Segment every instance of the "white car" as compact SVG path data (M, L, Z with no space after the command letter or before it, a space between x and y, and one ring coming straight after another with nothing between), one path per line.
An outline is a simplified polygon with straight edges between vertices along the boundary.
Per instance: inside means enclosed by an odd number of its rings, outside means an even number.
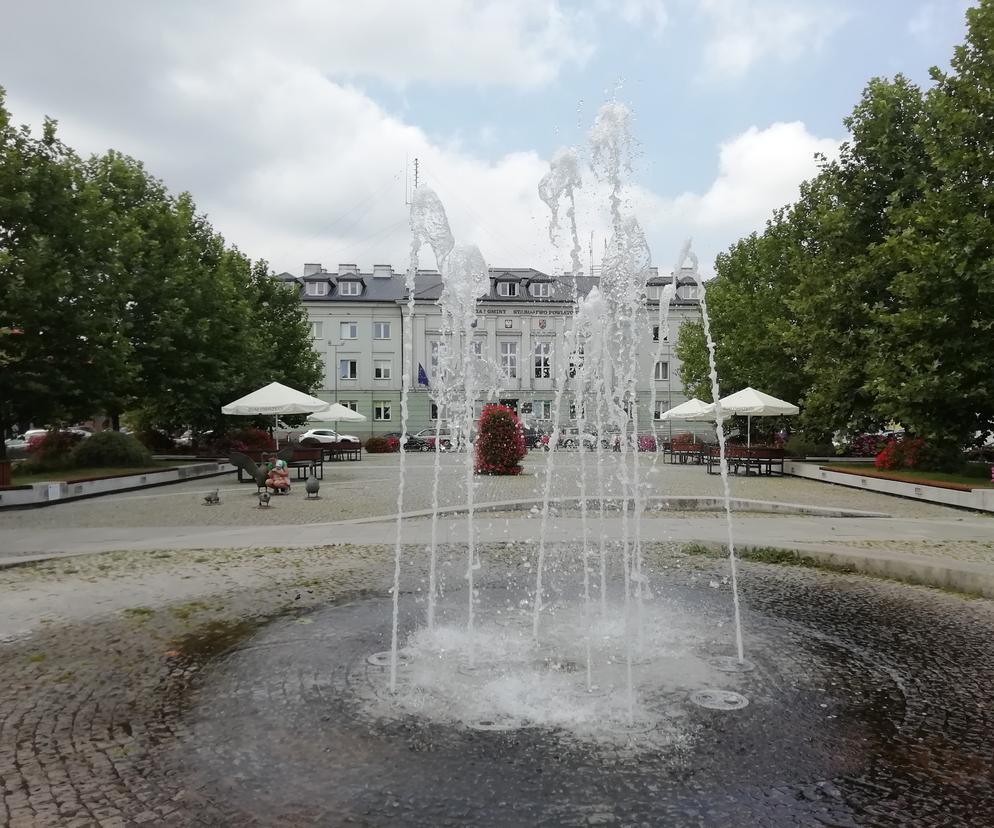
M357 444L361 443L356 436L344 434L328 429L311 429L299 435L302 443L305 439L312 438L322 443L327 443L348 442Z

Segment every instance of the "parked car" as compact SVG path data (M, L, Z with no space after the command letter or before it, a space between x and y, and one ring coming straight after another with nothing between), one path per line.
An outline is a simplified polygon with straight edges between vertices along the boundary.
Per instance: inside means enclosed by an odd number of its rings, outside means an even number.
M422 430L412 435L413 439L420 441L422 445L421 451L433 451L435 446L436 430L433 426ZM443 451L452 449L452 437L450 429L446 427L442 427L438 433L440 445Z
M301 442L306 439L312 438L322 443L332 443L345 442L354 443L358 445L361 441L357 437L352 435L342 434L330 429L310 429L302 433L300 437Z
M535 428L528 427L523 430L526 448L531 449L540 447L544 447L548 440L548 434Z
M304 424L296 426L291 426L279 419L273 431L274 438L279 441L281 445L288 442L299 442L308 430L308 425Z
M428 450L424 448L425 443L414 435L409 433L407 436L407 441L405 445L405 450L409 452ZM395 438L399 441L402 435L401 432L390 432L379 436L390 438Z

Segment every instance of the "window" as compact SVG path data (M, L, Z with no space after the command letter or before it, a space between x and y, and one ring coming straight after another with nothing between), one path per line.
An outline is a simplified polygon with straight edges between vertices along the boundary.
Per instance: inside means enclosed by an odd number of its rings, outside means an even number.
M429 343L429 370L430 376L434 378L439 376L439 357L441 344L440 341L434 340Z
M551 283L545 282L535 282L530 287L531 293L533 297L543 298L547 298L551 296Z
M339 403L343 406L355 412L359 411L358 410L358 401L354 400L340 400Z
M359 296L362 291L362 286L361 282L349 280L345 281L338 282L339 294L343 296Z
M518 294L518 287L517 283L509 282L498 282L497 287L497 295L503 297L516 297Z
M535 348L534 365L534 378L550 378L551 348L551 343L547 342L538 342Z
M340 338L345 339L354 339L358 338L358 323L351 321L349 322L340 322Z
M661 400L656 400L655 407L653 414L653 419L656 421L662 421L662 415L669 407L669 401Z
M522 402L520 412L522 414L533 414L533 402Z
M570 402L569 407L569 420L576 420L577 416L577 408L575 402Z
M658 325L654 325L652 328L652 337L653 341L659 341L659 337L660 329ZM669 337L667 335L663 337L663 342L668 342Z
M668 380L669 376L668 367L668 362L663 361L655 362L654 371L654 380L661 381Z
M509 378L517 378L517 342L511 342L505 341L500 343L501 366Z
M483 340L479 338L473 340L471 344L472 352L478 358L482 357L483 349Z
M429 418L435 422L438 418L438 405L434 402L430 402L430 411Z
M313 322L313 320L310 324L310 334L312 339L319 339L323 338L323 322Z
M701 289L699 285L695 284L688 284L680 287L678 292L684 299L699 299L701 294Z
M373 338L381 340L390 339L391 337L391 326L389 322L373 322Z
M307 282L305 285L305 294L309 296L325 296L328 292L328 282Z
M550 420L552 417L552 401L548 400L534 401L534 407L535 417L540 420Z
M374 379L390 379L392 366L390 360L374 360Z
M387 421L391 420L391 403L388 401L374 401L373 403L374 421Z
M340 362L340 368L339 377L343 380L353 380L357 379L357 361L355 360L342 359Z
M660 300L662 293L662 285L649 285L647 288L647 297L649 300L653 300L657 301Z

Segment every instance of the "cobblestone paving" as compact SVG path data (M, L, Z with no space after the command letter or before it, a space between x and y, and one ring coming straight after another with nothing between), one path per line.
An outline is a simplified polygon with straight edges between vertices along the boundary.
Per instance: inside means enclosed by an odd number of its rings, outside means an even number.
M386 602L390 549L331 549L177 554L160 558L122 554L64 561L3 573L2 590L35 589L39 612L52 611L65 594L44 590L60 580L73 587L83 603L96 591L151 580L159 591L109 613L96 607L84 624L52 621L28 636L0 645L0 826L266 825L339 824L389 825L404 824L645 824L692 825L989 825L994 823L994 758L991 753L994 603L856 577L755 565L744 566L743 591L749 644L766 617L795 635L797 676L784 668L783 652L770 654L779 666L753 677L786 703L779 716L756 702L743 717L697 716L711 747L683 766L659 755L649 763L661 773L648 779L621 755L605 762L532 736L486 738L444 733L433 743L416 727L361 734L371 756L386 750L400 764L377 768L393 787L347 798L331 777L334 728L308 718L279 720L280 696L300 702L303 685L292 659L273 666L222 738L204 689L224 680L225 662L270 635L291 629L314 641L327 606L351 600ZM658 562L683 574L728 609L727 587L707 588L724 574L719 562L668 557ZM451 805L424 788L408 799L395 795L406 787L391 772L419 766L419 774L457 785ZM804 678L836 663L822 651L843 652L837 686L822 694ZM487 563L520 560L521 550L488 550ZM253 724L263 725L259 744L237 746ZM406 569L405 589L417 590L424 572ZM588 789L601 797L597 808L576 808ZM259 757L271 759L271 776L256 777ZM297 796L296 816L275 806ZM191 585L179 602L173 592L175 583ZM265 730L273 715L284 730ZM362 740L347 750L362 755ZM331 647L333 659L348 655Z
M271 525L334 521L395 513L398 460L396 455L371 455L358 462L327 463L320 501L306 501L301 491L277 500L273 509L259 509L250 484L238 485L230 475L210 481L194 481L122 495L79 501L48 508L0 513L0 529L63 528L67 527L220 526ZM790 477L774 478L733 478L732 496L760 500L849 508L917 518L954 519L965 513L941 506ZM647 495L721 496L720 479L700 467L660 464L647 463L644 470ZM482 502L543 497L546 455L531 455L525 460L525 474L515 477L476 477L475 501ZM431 508L432 455L409 455L404 506L405 511ZM464 454L443 455L439 502L445 506L464 502ZM574 453L557 455L552 496L576 496L579 492L579 457ZM620 466L616 457L605 457L605 476L612 492L618 487L612 482ZM587 491L592 495L596 488L595 457L590 454L587 465ZM202 494L219 487L223 503L215 507L204 506Z

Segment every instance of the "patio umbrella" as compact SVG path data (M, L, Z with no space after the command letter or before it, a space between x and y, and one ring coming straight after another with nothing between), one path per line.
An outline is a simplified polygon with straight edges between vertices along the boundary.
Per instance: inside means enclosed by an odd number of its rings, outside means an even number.
M747 388L720 399L720 405L723 413L737 414L747 416L747 446L751 446L751 416L790 416L799 414L799 407L793 404L779 399L751 387Z
M697 398L692 398L687 401L667 410L660 415L659 419L665 421L702 421L714 419L714 404L704 402Z
M334 403L321 410L309 414L306 421L316 423L346 421L344 422L357 422L366 421L367 417L339 403Z
M296 414L307 414L327 408L328 402L276 382L273 382L221 408L223 414L239 416L273 415L274 424L278 424L279 415Z

